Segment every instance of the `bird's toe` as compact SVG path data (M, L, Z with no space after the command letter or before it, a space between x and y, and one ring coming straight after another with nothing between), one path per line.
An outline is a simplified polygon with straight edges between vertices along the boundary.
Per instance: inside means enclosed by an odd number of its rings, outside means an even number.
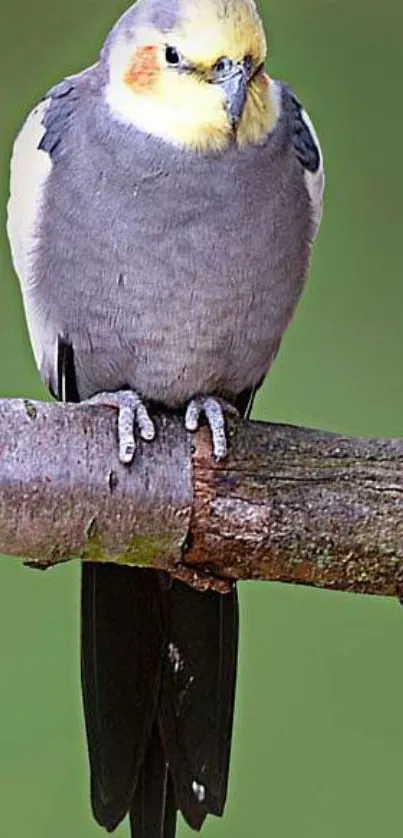
M187 430L194 432L199 428L201 415L204 415L211 432L214 456L217 461L224 459L227 455L228 451L228 447L225 418L225 412L238 415L235 408L230 404L221 399L211 396L196 396L188 404L185 416L185 426Z
M141 438L148 442L155 438L155 427L146 407L139 394L131 390L118 390L120 391L99 393L82 404L98 405L112 407L118 410L118 431L119 461L125 464L130 464L134 457L136 450L135 428L137 427Z

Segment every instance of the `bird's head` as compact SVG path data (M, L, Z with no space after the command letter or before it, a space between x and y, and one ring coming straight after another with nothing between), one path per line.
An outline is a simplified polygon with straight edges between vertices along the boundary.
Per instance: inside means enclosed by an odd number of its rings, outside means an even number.
M261 141L275 124L278 114L277 100L269 78L265 73L266 40L262 24L253 0L140 0L118 21L106 42L102 59L108 63L107 99L110 107L117 117L170 143L200 151L221 151L234 139L242 146Z

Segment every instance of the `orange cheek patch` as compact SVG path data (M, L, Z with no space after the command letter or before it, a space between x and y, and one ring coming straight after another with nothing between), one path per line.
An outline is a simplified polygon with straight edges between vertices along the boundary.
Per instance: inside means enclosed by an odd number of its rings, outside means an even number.
M139 48L136 52L130 66L124 76L124 81L127 86L144 89L151 87L155 82L158 77L160 69L157 58L157 48L153 46L145 46Z

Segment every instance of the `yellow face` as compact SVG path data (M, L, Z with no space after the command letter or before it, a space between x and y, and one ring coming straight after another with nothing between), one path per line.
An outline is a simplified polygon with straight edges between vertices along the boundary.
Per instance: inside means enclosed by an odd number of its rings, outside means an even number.
M174 144L202 151L218 151L223 149L234 139L242 146L262 141L274 126L278 115L277 102L272 94L270 78L262 71L266 53L266 41L262 25L252 0L185 0L180 21L173 31L161 33L147 25L136 27L134 43L118 37L110 52L110 82L107 93L110 107L117 115L148 133L153 134ZM247 81L244 98L238 119L230 118L228 107L228 77L233 97L233 78L238 78L247 66Z

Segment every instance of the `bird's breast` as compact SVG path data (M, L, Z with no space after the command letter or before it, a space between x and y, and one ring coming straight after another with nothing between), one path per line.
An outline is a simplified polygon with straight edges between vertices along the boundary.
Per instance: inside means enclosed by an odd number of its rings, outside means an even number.
M235 394L259 381L266 372L300 294L308 257L309 221L304 190L299 190L292 169L281 173L274 165L271 181L251 165L222 167L217 164L203 166L200 159L195 167L171 169L159 164L124 175L93 164L74 177L66 170L64 180L60 171L52 196L52 215L46 213L42 236L43 246L37 269L40 274L39 294L47 295L47 326L66 333L75 346L79 392L84 397L98 390L130 385L144 396L176 407L197 392Z

